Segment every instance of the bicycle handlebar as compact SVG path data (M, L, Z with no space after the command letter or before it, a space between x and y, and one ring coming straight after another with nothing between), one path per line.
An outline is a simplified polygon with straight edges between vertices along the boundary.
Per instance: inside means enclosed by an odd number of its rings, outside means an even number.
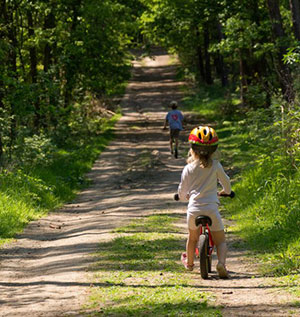
M174 199L175 201L179 201L179 199L180 201L179 196L178 193L174 194Z
M224 194L226 193L220 194L218 192L218 196L223 197L227 197L234 198L235 196L235 192L233 191L232 190L230 194ZM174 197L173 197L175 201L179 201L180 200L179 197L178 193L174 194Z
M230 194L226 194L224 193L222 194L218 193L218 196L223 197L227 197L234 198L235 196L235 192L233 191L232 190Z

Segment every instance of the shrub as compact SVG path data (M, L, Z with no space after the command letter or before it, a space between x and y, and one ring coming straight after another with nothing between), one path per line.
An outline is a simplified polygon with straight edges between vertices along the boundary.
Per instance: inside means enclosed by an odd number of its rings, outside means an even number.
M34 166L42 165L45 166L49 165L53 160L53 154L55 153L56 149L55 145L52 142L50 138L43 134L38 134L40 135L36 135L24 137L23 142L19 142L16 148L16 154L19 165L32 168Z

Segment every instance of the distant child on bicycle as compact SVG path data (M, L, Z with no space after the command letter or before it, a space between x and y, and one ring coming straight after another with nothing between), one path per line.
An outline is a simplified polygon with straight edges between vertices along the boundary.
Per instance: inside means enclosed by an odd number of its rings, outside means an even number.
M170 104L171 109L166 116L163 129L166 129L167 124L169 123L170 133L170 148L171 154L175 153L173 154L176 159L178 156L178 144L179 134L182 129L182 125L183 117L182 113L178 110L177 109L178 106L176 101L172 101ZM174 152L173 151L173 144L175 141L175 152Z
M218 263L216 268L220 278L228 278L228 273L225 265L226 259L227 247L225 237L224 228L218 208L219 202L217 188L217 182L218 180L224 189L218 194L231 194L231 189L230 180L220 163L212 158L212 154L216 151L218 144L218 136L213 128L206 126L200 126L193 129L189 136L190 149L187 164L184 168L181 177L181 182L178 188L178 193L180 200L188 200L187 221L189 232L186 248L186 252L182 256L182 260L185 267L188 271L192 271L194 266L194 255L196 246L199 236L199 229L195 224L195 218L200 215L209 216L212 221L211 232L214 243L217 249Z

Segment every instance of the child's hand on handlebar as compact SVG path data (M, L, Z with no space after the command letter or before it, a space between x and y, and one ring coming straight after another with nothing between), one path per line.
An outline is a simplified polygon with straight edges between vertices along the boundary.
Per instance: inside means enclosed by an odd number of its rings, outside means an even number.
M218 196L228 197L233 198L235 197L235 192L233 191L232 190L230 194L228 194L223 190L219 192L218 191Z
M180 200L179 197L178 193L174 194L174 197L173 197L175 201L179 201Z
M174 197L173 197L175 201L179 201L180 200L179 195L177 192L175 195L174 193ZM188 200L189 200L190 197L188 193L186 196L187 201Z

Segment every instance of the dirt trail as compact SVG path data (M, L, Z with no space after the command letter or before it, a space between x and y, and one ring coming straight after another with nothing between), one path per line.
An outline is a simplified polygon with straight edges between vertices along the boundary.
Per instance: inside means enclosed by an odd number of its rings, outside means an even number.
M182 96L179 88L183 83L175 81L175 66L170 65L168 55L157 53L154 60L149 58L135 63L134 74L122 102L124 115L116 127L116 138L99 158L89 174L92 184L89 188L81 192L75 200L60 210L52 213L47 217L31 223L15 242L0 250L0 316L80 316L89 286L89 274L87 269L96 259L90 255L97 250L98 243L111 239L110 230L134 218L145 215L155 210L169 209L182 213L182 227L184 227L184 205L171 202L170 198L176 189L185 160L181 157L177 160L171 158L168 149L168 133L162 133L162 124L169 102L174 99L179 101ZM284 286L276 287L274 280L260 277L251 270L251 266L244 260L244 252L230 248L228 266L232 274L232 279L227 281L219 280L215 274L206 282L199 278L199 273L195 272L195 287L215 293L217 297L217 303L224 306L224 316L287 316L289 312L300 313L290 306L291 298L281 290ZM189 131L193 123L185 129ZM187 138L184 131L182 138Z

